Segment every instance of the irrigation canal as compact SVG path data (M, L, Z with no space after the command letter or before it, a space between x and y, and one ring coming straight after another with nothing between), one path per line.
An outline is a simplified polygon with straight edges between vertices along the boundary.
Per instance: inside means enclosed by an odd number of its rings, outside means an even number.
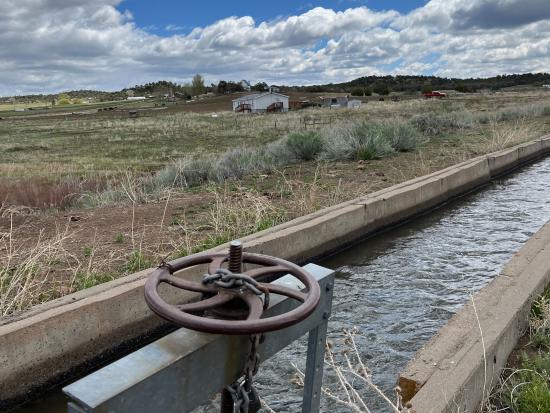
M550 217L550 156L540 161L429 214L363 242L347 250L317 263L337 271L333 312L329 326L329 337L338 353L342 348L341 339L343 329L358 328L357 343L362 357L371 370L374 382L391 396L397 376L418 349L470 298L470 294L480 289L496 276L507 261ZM304 369L306 344L305 340L296 343L262 365L257 380L259 392L274 411L281 412L300 412L301 389L291 382L296 372L292 364ZM45 400L17 411L17 413L60 413L66 411L65 399L58 391ZM370 392L365 392L368 404L372 412L388 412L384 404ZM322 412L349 412L349 408L326 400ZM325 383L337 390L334 372L328 370L325 374ZM216 411L213 404L200 411Z

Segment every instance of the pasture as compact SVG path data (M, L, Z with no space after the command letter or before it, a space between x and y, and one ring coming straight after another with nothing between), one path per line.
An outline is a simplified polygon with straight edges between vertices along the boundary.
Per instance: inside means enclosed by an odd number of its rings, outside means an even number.
M197 252L328 206L438 170L476 156L523 142L550 133L550 93L535 91L499 93L458 95L442 100L409 99L396 102L370 100L358 110L313 109L270 115L236 115L230 112L207 112L208 101L164 107L147 107L140 101L138 117L130 119L127 108L117 110L11 116L0 119L0 292L4 299L0 304L0 315L15 313L36 304L149 267L163 259ZM212 109L221 106L220 97L212 103Z

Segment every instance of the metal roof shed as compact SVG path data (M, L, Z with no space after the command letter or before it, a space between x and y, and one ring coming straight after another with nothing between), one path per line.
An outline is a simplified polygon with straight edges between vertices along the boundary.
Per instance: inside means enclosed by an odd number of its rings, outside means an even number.
M278 93L267 92L265 93L260 93L243 96L233 100L233 109L235 112L246 113L281 112L285 112L289 110L289 97Z

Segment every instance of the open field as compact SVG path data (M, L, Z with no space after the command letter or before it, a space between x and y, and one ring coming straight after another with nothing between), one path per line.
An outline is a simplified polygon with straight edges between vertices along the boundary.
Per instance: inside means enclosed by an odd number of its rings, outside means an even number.
M523 142L550 133L550 94L537 92L460 95L447 100L370 101L356 111L315 109L272 115L235 115L231 113L189 113L193 105L144 112L135 120L122 113L99 113L56 117L12 118L0 121L0 193L3 203L0 213L0 291L5 299L0 305L0 315L15 313L38 303L142 269L165 258L186 255L271 226L330 205L438 170L469 158ZM309 118L319 121L313 129L304 124ZM202 176L192 185L190 180L201 171Z
M12 118L0 122L0 177L40 176L55 179L65 176L97 174L101 177L116 174L129 168L141 171L153 171L171 160L190 154L220 152L226 148L262 144L277 139L286 133L304 130L304 118L311 117L331 124L349 120L408 119L416 114L428 112L441 113L468 111L472 113L490 112L511 106L537 104L542 105L550 100L550 93L533 93L521 94L507 93L488 95L466 95L446 101L417 99L398 102L386 102L371 101L357 111L343 110L337 112L323 109L312 109L284 114L242 116L227 112L217 114L213 118L211 113L193 113L186 110L206 106L210 109L218 106L218 100L224 102L222 107L229 108L231 97L226 96L188 105L171 106L166 111L145 111L136 119L128 118L127 112L115 113L108 112L80 115L69 115L60 117ZM146 103L132 102L132 108Z

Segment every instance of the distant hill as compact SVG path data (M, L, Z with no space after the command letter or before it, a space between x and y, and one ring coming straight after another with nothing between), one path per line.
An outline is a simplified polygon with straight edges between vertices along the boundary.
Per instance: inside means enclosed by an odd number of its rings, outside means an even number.
M127 97L124 91L112 92L89 90L77 90L75 91L70 91L57 94L37 94L20 96L16 96L16 100L18 103L49 102L56 100L60 94L67 95L70 99L85 100L90 98L94 101L100 101L98 102L120 100Z
M434 90L458 90L464 92L473 92L483 89L499 90L504 88L516 86L541 86L544 84L550 84L550 73L529 73L527 74L521 74L503 75L487 78L470 78L466 79L452 78L445 78L433 76L400 75L394 76L371 76L361 77L351 81L342 83L307 86L294 88L296 90L303 90L309 92L351 92L355 89L366 89L375 90L377 86L384 85L388 87L390 91L401 92L415 92L420 91L425 88L430 88Z
M397 92L414 93L425 89L440 90L457 90L463 92L473 92L483 89L497 90L517 86L534 86L539 87L545 84L550 84L550 73L530 73L524 74L501 75L487 78L446 78L434 76L401 75L393 76L367 76L358 78L349 82L325 84L308 86L280 86L282 91L303 91L316 93L325 92L335 92L354 93L375 91L379 89ZM146 96L150 95L161 96L165 94L173 94L183 97L190 97L189 85L183 85L168 81L162 80L111 92L88 90L81 90L62 92L72 99L85 99L90 98L94 101L109 101L125 99L128 95L128 91L132 90L136 96ZM21 103L42 101L49 102L56 99L60 94L46 94L44 95L33 95L17 96L17 101ZM207 86L206 91L211 91L213 88Z

